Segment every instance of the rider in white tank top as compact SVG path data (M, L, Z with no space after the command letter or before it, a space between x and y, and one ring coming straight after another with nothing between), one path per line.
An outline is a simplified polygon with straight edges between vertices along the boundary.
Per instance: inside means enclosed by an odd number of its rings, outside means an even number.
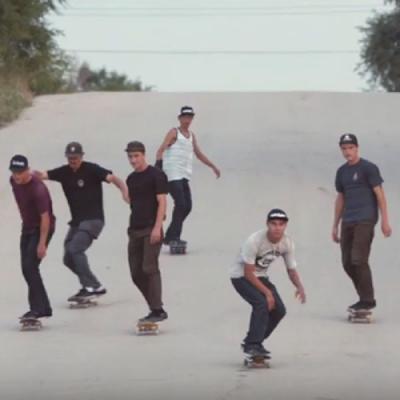
M188 139L177 127L177 136L175 142L165 150L163 161L163 167L164 171L167 175L169 181L185 179L190 180L192 175L193 153L193 136L190 131Z

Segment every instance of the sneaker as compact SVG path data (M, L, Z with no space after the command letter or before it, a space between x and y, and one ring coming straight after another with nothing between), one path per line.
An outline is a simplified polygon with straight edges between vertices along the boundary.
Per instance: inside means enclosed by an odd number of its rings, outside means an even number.
M372 301L364 301L360 302L360 308L366 310L370 310L376 307L376 301L374 300Z
M95 297L96 296L93 291L93 288L90 292L87 288L81 288L78 293L68 298L68 301L72 302L74 301L85 300L89 300Z
M168 246L169 245L170 245L171 240L167 238L164 238L163 240L163 244Z
M271 352L263 347L263 345L259 345L259 348L260 352L265 353L263 354L267 355L271 354ZM240 346L241 346L242 350L244 351L246 344L245 342L242 342Z
M164 320L168 318L168 315L165 310L161 309L162 310L153 310L145 317L140 319L139 321L142 322L159 322Z
M43 317L47 318L48 317L52 317L53 314L51 309L48 309L50 310L46 310L45 312L42 312L38 314L38 318L42 318Z
M359 306L361 302L362 301L359 301L349 306L347 310L348 311L350 312L354 310L358 310L357 309Z
M97 296L105 295L107 292L106 288L105 288L102 286L99 287L94 289L93 290L92 294L93 293Z
M247 355L252 357L255 356L264 356L264 355L260 350L260 346L262 345L252 344L244 344L242 348L243 348L243 352Z
M30 310L30 311L27 312L20 317L20 320L31 319L38 319L39 317L39 313Z

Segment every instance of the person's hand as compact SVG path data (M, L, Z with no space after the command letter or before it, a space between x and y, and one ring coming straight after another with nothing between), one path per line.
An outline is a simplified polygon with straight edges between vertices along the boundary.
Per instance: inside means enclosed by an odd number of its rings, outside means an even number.
M40 260L44 258L45 257L47 252L47 248L45 244L39 244L37 248L37 256Z
M213 167L213 170L218 180L220 178L221 174L220 170L216 167Z
M339 231L338 227L333 227L332 232L332 239L335 243L339 243L340 242Z
M155 244L160 242L162 238L161 228L155 228L157 227L153 228L152 233L151 231L150 242L151 244Z
M269 311L273 310L275 307L275 299L273 295L270 291L268 291L265 296L266 296L268 308Z
M298 288L295 293L295 296L301 303L302 304L306 303L306 295L304 289L305 288Z
M384 221L382 221L381 227L383 235L387 238L391 236L392 234L392 230L388 222Z

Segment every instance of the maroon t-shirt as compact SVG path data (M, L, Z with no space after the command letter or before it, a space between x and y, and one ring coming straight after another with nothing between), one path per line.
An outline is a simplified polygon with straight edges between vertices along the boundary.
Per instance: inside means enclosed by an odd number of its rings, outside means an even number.
M29 183L25 184L17 184L11 176L10 183L17 203L19 208L23 224L22 225L22 232L27 233L34 231L40 227L41 219L41 214L48 212L50 217L51 230L54 230L55 224L55 218L53 214L52 201L48 190L46 186L39 178L33 176Z

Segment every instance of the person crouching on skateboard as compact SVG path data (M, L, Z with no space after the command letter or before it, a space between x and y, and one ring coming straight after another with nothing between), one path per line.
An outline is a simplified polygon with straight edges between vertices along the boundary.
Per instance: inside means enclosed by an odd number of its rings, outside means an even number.
M294 243L285 232L289 220L287 215L283 210L273 209L267 215L267 227L250 235L241 248L240 255L231 272L231 281L234 287L241 297L252 306L252 310L249 329L242 345L244 353L253 356L262 355L268 357L270 352L263 347L263 341L269 337L286 313L285 306L276 288L270 281L267 274L270 266L278 257L283 257L290 280L296 288L296 295L302 303L306 303L306 295L298 273L294 253Z
M145 146L140 142L135 141L128 143L126 150L129 161L134 170L128 177L126 181L129 193L131 209L130 225L128 231L129 238L128 251L129 263L132 280L144 297L150 309L150 313L139 321L143 322L158 322L168 318L167 312L163 309L161 275L159 267L159 258L163 237L162 225L166 214L166 199L168 192L168 183L166 175L159 169L148 164L145 155Z

